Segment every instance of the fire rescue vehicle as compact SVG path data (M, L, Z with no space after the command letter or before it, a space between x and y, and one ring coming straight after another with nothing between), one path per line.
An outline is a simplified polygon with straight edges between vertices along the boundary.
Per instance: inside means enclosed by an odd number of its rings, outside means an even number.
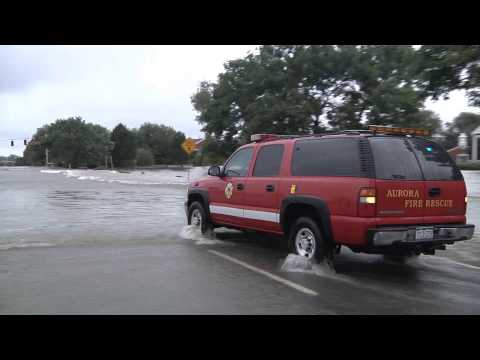
M356 130L305 136L262 134L251 135L252 142L237 149L222 166L209 167L208 177L193 181L189 184L185 206L188 223L197 226L204 233L216 227L226 227L264 232L283 236L294 253L310 259L331 259L343 244L355 252L390 255L400 258L422 254L434 254L436 250L445 250L446 245L473 238L474 226L466 223L467 192L462 174L445 150L438 144L428 139L428 131L419 129L370 126L368 130Z

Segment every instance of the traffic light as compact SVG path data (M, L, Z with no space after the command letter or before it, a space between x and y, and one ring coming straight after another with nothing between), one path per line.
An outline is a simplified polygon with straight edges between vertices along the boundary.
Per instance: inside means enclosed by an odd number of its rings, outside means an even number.
M27 146L27 140L25 138L24 143L24 145Z
M14 144L14 141L12 139L11 141L11 145L13 148Z

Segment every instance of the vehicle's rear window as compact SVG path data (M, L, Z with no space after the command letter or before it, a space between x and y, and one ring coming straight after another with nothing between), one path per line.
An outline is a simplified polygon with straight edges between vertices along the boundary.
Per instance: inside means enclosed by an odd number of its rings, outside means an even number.
M423 180L422 174L417 160L413 151L409 146L406 138L378 137L369 138L375 164L375 169L376 177L380 179L399 180Z
M426 180L459 180L463 179L462 174L454 163L447 152L439 145L429 140L418 138L412 138L408 141L413 145L413 148L419 160Z
M295 144L292 162L292 176L353 176L357 177L361 176L360 166L359 145L357 139L345 138L329 139L298 140Z

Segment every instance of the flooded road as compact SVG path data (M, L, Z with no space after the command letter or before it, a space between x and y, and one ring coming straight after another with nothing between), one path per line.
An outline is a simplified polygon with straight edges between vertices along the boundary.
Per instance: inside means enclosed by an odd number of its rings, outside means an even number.
M107 171L74 170L70 171L34 168L0 168L0 314L140 314L144 313L171 314L480 314L480 172L464 171L469 194L468 221L476 225L475 239L450 246L436 256L422 256L405 264L390 263L380 256L355 254L345 248L337 258L335 272L322 265L313 265L291 255L274 238L219 229L213 239L205 238L186 226L183 205L187 179L198 176L206 169L195 169L190 173L170 170L123 173Z

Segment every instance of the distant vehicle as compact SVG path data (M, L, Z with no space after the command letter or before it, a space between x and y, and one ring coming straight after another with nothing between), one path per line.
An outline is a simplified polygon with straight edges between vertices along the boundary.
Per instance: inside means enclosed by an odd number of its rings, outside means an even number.
M234 152L222 167L213 165L208 171L209 177L190 183L185 208L189 223L198 226L203 232L218 226L252 230L282 235L286 238L292 251L307 258L332 259L343 244L355 252L390 255L398 259L421 254L434 254L436 250L444 250L448 244L473 238L474 225L466 224L467 193L462 174L443 148L435 142L422 137L429 134L425 130L372 126L367 130L307 136L295 136L268 134L252 135L252 143L243 146Z

